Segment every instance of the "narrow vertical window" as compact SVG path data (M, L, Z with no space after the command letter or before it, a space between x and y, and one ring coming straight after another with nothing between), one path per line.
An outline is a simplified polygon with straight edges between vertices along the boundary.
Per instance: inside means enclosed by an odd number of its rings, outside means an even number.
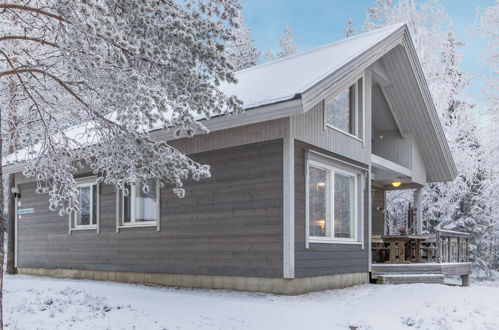
M89 229L96 229L98 224L99 210L99 195L98 184L96 183L94 178L82 178L77 185L78 194L79 210L72 212L69 216L70 226L70 230Z
M354 224L355 196L354 192L355 188L355 177L350 175L335 173L334 182L335 187L334 202L334 237L339 238L354 238Z
M310 203L309 208L310 228L309 228L311 236L324 237L328 236L329 232L329 226L327 222L327 204L329 196L329 187L327 170L314 166L310 166L309 171L309 201Z

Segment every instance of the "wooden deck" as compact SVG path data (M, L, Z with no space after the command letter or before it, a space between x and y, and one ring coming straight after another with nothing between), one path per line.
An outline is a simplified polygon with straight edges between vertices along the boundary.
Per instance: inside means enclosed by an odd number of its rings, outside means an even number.
M444 278L447 276L461 276L463 285L465 286L469 285L469 275L472 269L472 263L468 262L457 262L455 263L422 263L400 264L372 264L371 273L371 278L380 284L391 283L395 284L400 283L443 283Z
M371 278L380 284L391 283L395 284L402 283L444 283L445 276L461 276L463 286L469 285L469 275L473 268L468 256L470 234L452 231L437 230L435 237L413 236L400 236L373 238L373 258L375 253L379 254L381 261L373 259L373 263L371 267Z

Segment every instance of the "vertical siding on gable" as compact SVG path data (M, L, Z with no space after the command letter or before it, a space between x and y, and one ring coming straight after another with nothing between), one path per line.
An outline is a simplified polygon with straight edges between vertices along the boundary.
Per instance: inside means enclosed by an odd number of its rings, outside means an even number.
M324 120L323 102L320 102L304 114L291 117L291 127L295 139L306 142L337 154L366 164L370 163L370 150L364 146L363 142L329 127L325 127Z
M212 178L197 182L189 181L185 183L186 197L178 200L168 188L161 190L161 231L156 231L156 227L134 228L125 228L116 233L116 199L114 186L100 185L100 234L94 231L78 231L68 235L68 219L48 210L48 196L35 194L35 183L20 184L23 208L35 208L35 214L22 215L18 223L19 267L122 271L177 274L282 277L282 139L207 152L191 155L195 160L212 165Z
M371 120L372 116L371 111L371 105L372 93L371 89L372 79L372 74L370 69L364 70L363 81L363 129L364 140L360 141L357 139L325 125L324 110L324 102L320 101L305 113L291 117L291 128L294 138L358 162L365 164L371 164L371 139L372 133ZM330 89L329 94L335 92Z
M317 151L327 155L359 165L362 165L335 154L300 141L295 141L295 277L317 276L349 273L368 272L368 237L369 233L368 222L368 192L365 188L364 201L364 247L358 244L346 244L310 243L308 250L305 246L305 227L306 223L305 204L305 195L306 191L305 174L306 169L305 158L305 151L308 149Z

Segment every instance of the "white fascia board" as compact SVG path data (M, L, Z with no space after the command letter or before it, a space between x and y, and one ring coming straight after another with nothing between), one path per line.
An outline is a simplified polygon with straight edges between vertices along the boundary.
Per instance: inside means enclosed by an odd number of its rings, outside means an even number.
M203 124L212 132L262 122L289 117L294 115L303 113L301 100L299 97L291 100L251 109L245 110L239 114L214 117L208 120L202 120ZM18 173L23 171L25 167L25 163L22 161L19 162L3 166L3 173L6 174ZM170 130L159 133L158 139L169 141L187 137L186 135L175 137L173 130ZM150 132L153 133L161 130L156 130Z
M389 36L357 56L334 72L302 93L303 107L305 112L310 109L327 95L335 91L339 91L353 81L364 71L392 49L403 42L405 29L407 29L406 25L402 25Z

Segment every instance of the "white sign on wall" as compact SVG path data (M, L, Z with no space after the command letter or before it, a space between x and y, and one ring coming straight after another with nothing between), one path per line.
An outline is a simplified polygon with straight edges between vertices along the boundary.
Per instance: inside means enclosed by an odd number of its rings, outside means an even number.
M17 214L33 214L34 212L34 208L26 208L24 209L19 209L17 210Z

